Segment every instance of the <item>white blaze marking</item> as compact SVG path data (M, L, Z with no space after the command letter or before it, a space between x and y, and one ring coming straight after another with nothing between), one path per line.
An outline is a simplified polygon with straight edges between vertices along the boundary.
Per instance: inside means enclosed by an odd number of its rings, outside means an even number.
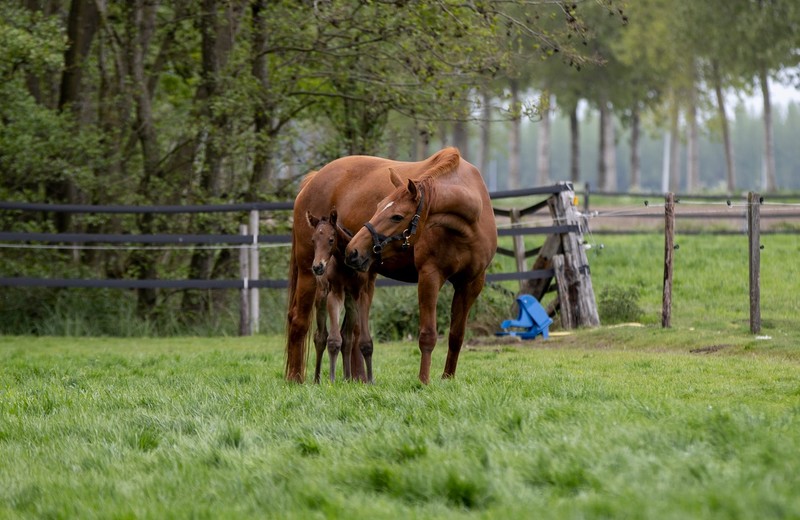
M390 202L380 211L382 212L386 210L392 206L393 204L394 206L394 202Z

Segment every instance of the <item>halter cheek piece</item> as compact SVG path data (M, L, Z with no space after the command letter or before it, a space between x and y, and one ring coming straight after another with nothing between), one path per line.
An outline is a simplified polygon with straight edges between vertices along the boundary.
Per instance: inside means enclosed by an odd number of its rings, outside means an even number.
M403 240L401 248L406 249L411 246L410 239L416 232L420 217L424 200L424 193L420 187L420 199L416 211L409 224L409 227L399 234L388 236L379 233L370 222L365 223L364 225L372 235L373 241L373 253L380 256L385 246L389 243L395 240Z

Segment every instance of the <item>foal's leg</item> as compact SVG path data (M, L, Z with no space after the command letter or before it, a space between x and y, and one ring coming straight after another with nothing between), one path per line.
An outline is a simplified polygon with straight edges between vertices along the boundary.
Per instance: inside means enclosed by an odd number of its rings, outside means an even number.
M419 347L421 354L419 380L424 384L428 384L430 380L430 372L432 353L435 347L437 339L436 306L439 292L444 282L443 277L436 269L427 270L419 269L418 296L420 326L419 335Z
M322 359L326 345L326 341L328 334L326 324L327 316L325 312L325 304L327 291L323 286L318 286L316 297L316 329L313 340L315 347L316 355L314 383L319 383L320 379Z
M330 332L327 339L327 346L330 363L330 381L334 383L335 379L336 365L338 355L342 347L343 342L339 323L340 313L343 303L343 297L341 287L334 287L333 284L327 298L327 310L330 317ZM345 361L344 365L348 365Z
M484 285L485 275L483 274L468 283L456 285L453 300L451 306L451 318L448 347L448 352L442 378L448 378L454 377L460 352L463 342L465 334L466 324L470 309L481 292Z

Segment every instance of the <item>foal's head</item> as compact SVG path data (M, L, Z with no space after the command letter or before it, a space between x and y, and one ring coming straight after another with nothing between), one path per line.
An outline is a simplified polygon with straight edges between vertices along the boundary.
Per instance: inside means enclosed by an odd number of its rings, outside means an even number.
M316 276L321 276L325 274L328 264L335 255L342 250L347 243L349 237L346 234L337 224L338 215L336 209L332 209L329 216L324 216L319 218L306 211L306 218L308 223L313 230L312 239L314 246L314 260L312 266L312 270Z

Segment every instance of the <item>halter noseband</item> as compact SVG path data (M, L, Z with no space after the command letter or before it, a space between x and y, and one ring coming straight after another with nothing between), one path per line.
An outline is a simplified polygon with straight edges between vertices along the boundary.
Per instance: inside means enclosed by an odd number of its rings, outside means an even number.
M372 235L374 245L373 248L373 253L380 256L384 248L387 244L395 240L404 240L400 248L405 249L410 248L410 239L416 232L424 200L424 192L420 186L420 199L415 213L410 222L409 227L399 234L388 236L379 233L370 222L365 223L364 225Z

